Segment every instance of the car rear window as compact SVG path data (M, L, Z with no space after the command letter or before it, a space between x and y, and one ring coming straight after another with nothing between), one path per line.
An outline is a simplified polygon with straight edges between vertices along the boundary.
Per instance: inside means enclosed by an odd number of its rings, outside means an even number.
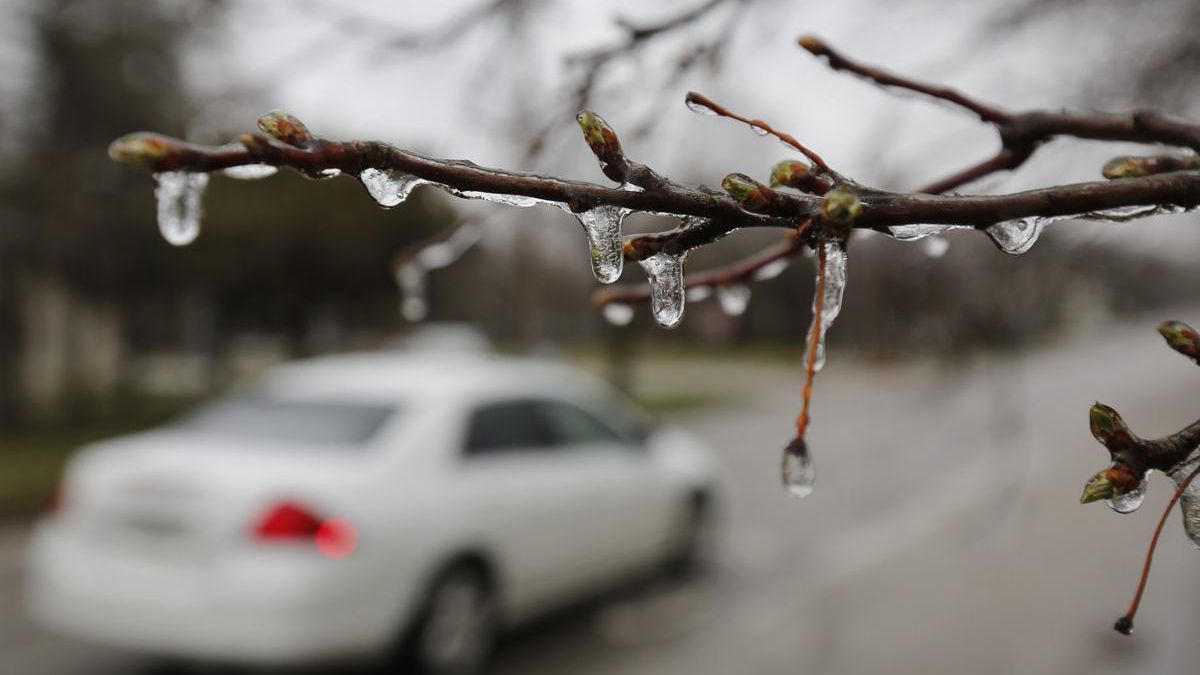
M386 420L397 411L392 405L354 402L294 401L257 397L240 397L214 403L182 419L177 426L189 431L253 439L313 445L330 445L347 446L364 445L375 435Z

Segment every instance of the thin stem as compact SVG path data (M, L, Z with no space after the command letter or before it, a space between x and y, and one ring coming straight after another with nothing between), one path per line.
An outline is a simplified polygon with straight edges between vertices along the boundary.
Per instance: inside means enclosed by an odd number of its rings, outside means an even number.
M814 291L813 314L810 339L806 355L806 375L802 406L796 421L797 438L804 439L810 419L810 406L816 372L816 357L821 338L821 317L823 310L823 303L825 292L825 280L827 260L826 247L822 245L817 248L818 269L816 286Z
M1114 629L1123 634L1128 635L1132 632L1134 618L1137 612L1145 589L1147 584L1155 550L1165 523L1171 511L1191 483L1200 473L1200 464L1198 464L1184 480L1180 483L1166 507L1158 523L1147 552L1145 561L1138 586L1132 601L1126 613L1115 622Z

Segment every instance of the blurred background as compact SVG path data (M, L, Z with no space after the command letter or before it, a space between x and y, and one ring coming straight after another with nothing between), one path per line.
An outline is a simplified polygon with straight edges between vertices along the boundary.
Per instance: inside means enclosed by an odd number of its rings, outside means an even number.
M944 248L865 235L852 241L845 306L829 337L829 365L818 380L811 439L820 472L815 495L795 503L778 486L776 463L799 400L813 269L801 258L777 278L755 284L746 313L730 317L712 300L690 303L680 329L660 331L641 307L630 326L609 326L594 305L583 234L571 218L551 208L513 209L421 189L399 208L382 211L349 176L315 182L288 171L258 181L212 180L201 237L185 248L169 247L156 231L152 178L107 160L106 145L126 131L153 130L205 143L223 143L272 107L291 112L327 138L379 138L422 153L604 182L572 119L583 103L616 127L628 155L679 181L715 185L731 170L762 178L788 152L736 125L692 114L681 103L690 89L791 132L857 181L906 190L991 155L995 132L954 109L895 95L826 68L794 46L797 35L815 32L849 56L924 80L942 82L1010 109L1066 107L1118 111L1141 105L1196 117L1200 6L1192 0L987 0L973 3L773 0L370 2L191 0L2 0L0 87L0 599L0 661L22 673L130 673L145 667L138 659L61 640L29 626L17 603L21 546L31 518L49 501L67 454L86 441L154 425L282 360L389 346L420 327L400 312L393 259L470 222L483 235L456 263L427 275L428 322L466 324L502 351L553 356L611 376L653 412L688 427L715 448L723 467L726 537L717 571L697 586L632 590L521 633L496 658L500 673L1195 672L1200 596L1194 589L1197 559L1171 519L1135 638L1122 640L1109 627L1126 603L1168 485L1154 483L1145 509L1125 518L1076 504L1080 487L1108 458L1087 432L1084 410L1096 398L1114 405L1146 437L1176 431L1195 417L1200 380L1152 331L1162 319L1200 320L1200 229L1193 214L1117 224L1070 222L1050 226L1031 253L1007 257L976 233L951 233ZM1103 161L1139 147L1066 140L1044 147L1022 170L968 187L969 191L1005 191L1098 178ZM778 232L740 232L690 257L693 272L731 262L778 239ZM625 51L618 18L645 25L703 6L691 21ZM642 215L626 221L626 232L662 230L674 223ZM630 265L622 281L642 283L641 271Z

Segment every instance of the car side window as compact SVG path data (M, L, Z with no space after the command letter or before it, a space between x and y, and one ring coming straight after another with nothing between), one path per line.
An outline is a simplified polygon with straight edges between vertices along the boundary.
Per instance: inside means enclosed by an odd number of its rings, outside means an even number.
M464 449L466 455L473 456L517 450L542 449L553 447L554 442L545 418L540 412L538 403L530 400L514 400L482 405L471 414Z
M554 442L561 445L575 445L607 443L625 444L622 438L609 424L590 412L574 405L559 401L545 401L539 406L541 413L545 416L548 427Z

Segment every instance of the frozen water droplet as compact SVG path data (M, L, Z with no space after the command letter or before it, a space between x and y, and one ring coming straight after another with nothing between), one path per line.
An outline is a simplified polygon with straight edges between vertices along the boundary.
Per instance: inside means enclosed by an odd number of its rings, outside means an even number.
M769 132L764 128L752 122L749 126L753 133L759 136L766 136Z
M846 264L847 260L846 253L841 244L835 241L829 241L822 244L825 255L824 293L822 294L820 316L816 316L816 297L814 293L813 312L814 316L808 332L805 345L812 345L813 330L818 330L813 368L819 372L823 367L825 360L825 335L840 312L847 278Z
M785 448L782 459L781 472L782 483L792 497L799 498L807 497L814 491L815 471L813 463L805 442L799 439L795 439Z
M720 113L710 107L700 102L689 97L685 101L688 108L695 113L706 116L716 116Z
M786 270L790 263L786 258L781 258L770 262L756 270L753 275L754 280L759 281L767 280L775 278L779 276Z
M638 262L649 277L651 292L651 303L653 316L659 325L666 328L673 328L678 325L684 313L685 299L683 276L683 267L687 256L686 251L683 255L677 256L661 252Z
M602 312L604 319L609 323L616 326L625 326L631 323L634 317L634 308L629 305L621 303L609 303L603 306Z
M417 177L392 171L366 168L359 175L359 179L371 196L382 206L386 208L391 208L405 201L415 187L425 182Z
M925 255L931 258L940 258L947 252L950 246L949 240L942 236L933 236L923 240L921 246Z
M1106 502L1113 511L1124 514L1133 512L1141 506L1145 499L1146 481L1143 480L1136 489L1119 496L1106 500Z
M717 300L723 312L731 316L740 316L745 312L751 297L751 289L744 285L736 284L727 286L719 286L716 291Z
M341 175L341 170L336 168L330 168L318 171L317 177L322 179L335 177Z
M426 283L426 270L419 265L411 262L398 265L395 275L397 286L400 293L400 314L407 320L411 322L420 322L428 315L428 307Z
M277 167L264 164L248 164L236 166L226 168L223 172L228 177L241 180L253 180L260 179L274 175L278 171Z
M500 194L489 193L473 191L464 191L462 192L456 192L459 196L470 199L478 199L520 208L526 208L547 202L537 198L520 195Z
M592 269L595 277L599 282L607 284L618 280L623 270L624 257L621 224L630 210L608 205L602 205L589 210L574 214L583 227L588 241Z
M1027 252L1034 244L1040 235L1046 220L1039 218L1021 218L993 224L987 228L987 232L996 244L1006 253L1015 255Z
M700 285L687 289L686 294L686 302L700 302L709 298L713 294L712 287L705 285Z
M184 246L194 241L200 233L202 210L202 197L209 180L208 173L174 172L164 172L155 175L157 183L155 194L157 201L157 219L161 234L168 243L175 246Z

